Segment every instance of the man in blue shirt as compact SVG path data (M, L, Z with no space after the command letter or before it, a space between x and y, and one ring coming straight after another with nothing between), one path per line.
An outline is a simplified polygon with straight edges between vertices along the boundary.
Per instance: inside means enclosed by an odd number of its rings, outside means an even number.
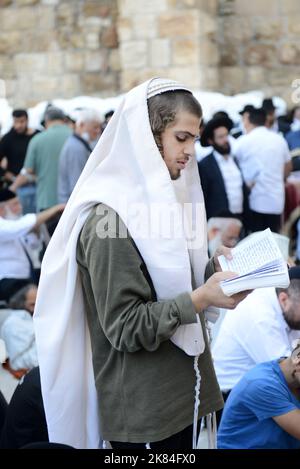
M262 363L256 366L246 374L232 390L226 403L218 433L218 449L293 449L300 448L300 341L290 357Z

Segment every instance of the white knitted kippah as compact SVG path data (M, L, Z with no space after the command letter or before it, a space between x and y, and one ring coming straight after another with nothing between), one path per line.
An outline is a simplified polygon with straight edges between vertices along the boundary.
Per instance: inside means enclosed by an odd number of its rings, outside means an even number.
M147 95L147 99L148 99L158 94L160 94L168 91L183 90L187 91L191 93L191 90L189 89L184 85L176 81L168 79L160 78L154 78L150 83L148 87Z

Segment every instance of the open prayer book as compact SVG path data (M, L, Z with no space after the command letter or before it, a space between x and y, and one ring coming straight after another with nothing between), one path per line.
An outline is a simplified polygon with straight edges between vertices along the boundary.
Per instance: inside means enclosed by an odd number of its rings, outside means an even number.
M220 284L223 291L228 297L241 291L267 287L287 288L290 284L287 265L282 255L275 238L269 228L264 231L252 234L247 240L243 241L235 248L231 250L232 256L232 260L228 260L223 255L218 257L220 265L223 271L230 271L238 273L238 276L224 281Z

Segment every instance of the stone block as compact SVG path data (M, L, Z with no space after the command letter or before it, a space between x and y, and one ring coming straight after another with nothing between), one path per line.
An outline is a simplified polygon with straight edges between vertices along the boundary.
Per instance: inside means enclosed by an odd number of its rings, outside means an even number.
M215 67L201 67L199 75L199 81L197 86L196 89L205 90L205 91L209 90L214 91L220 91L219 69Z
M286 43L282 44L279 50L279 59L281 63L291 65L299 64L300 62L300 42L288 42L290 43Z
M96 51L89 51L85 52L84 61L84 70L88 72L94 72L98 71L107 72L108 66L108 51L106 50L101 50Z
M148 58L147 41L129 41L125 43L121 43L120 48L120 52L121 64L122 68L137 68L135 69L146 67L148 62Z
M110 73L104 74L98 73L92 72L94 73L87 73L82 76L80 84L81 90L82 93L94 95L101 95L105 92L115 93L118 88L117 75L114 73Z
M111 25L103 30L100 37L100 42L102 47L111 48L117 48L118 46L118 38L117 31L115 25Z
M222 87L227 93L232 94L237 92L242 89L245 81L245 72L243 68L234 66L235 67L222 67L220 70L220 82Z
M56 11L56 17L58 22L58 26L72 26L75 24L76 10L76 4L73 3L75 2L62 2L64 3L59 3L58 7Z
M170 65L171 61L171 54L170 41L167 39L155 39L151 41L150 52L150 60L151 66L156 67L165 67Z
M40 4L41 3L45 5L56 5L61 1L59 0L40 0Z
M15 69L18 74L22 75L26 74L31 76L37 73L46 72L47 66L47 62L46 55L42 53L20 53L15 55L14 59Z
M51 99L58 98L61 92L61 77L56 76L56 77L37 74L32 76L31 87L30 87L34 98L38 101L50 100Z
M189 67L189 69L188 74L185 67L181 67L173 66L169 68L168 74L167 78L170 78L178 81L185 84L187 86L192 89L196 89L199 87L200 71L199 67Z
M72 72L82 72L84 69L84 65L85 61L84 52L78 51L67 51L69 52L65 52L65 62L64 60L66 70Z
M129 41L133 39L133 28L132 19L127 17L122 17L118 19L117 24L117 29L120 42L127 41Z
M13 2L13 0L0 0L0 8L2 7L6 7L11 5Z
M250 88L261 88L265 82L266 76L266 69L262 66L249 66L245 68L246 81ZM270 71L268 71L269 75Z
M28 31L23 37L23 50L27 51L36 52L58 51L60 49L58 39L58 33L54 30L48 30L44 31L38 30L33 31Z
M260 44L253 44L246 47L244 55L246 64L251 65L261 65L268 66L273 65L277 63L276 49L274 45Z
M114 49L109 52L109 69L112 71L117 72L121 71L121 66L119 49Z
M300 36L300 15L297 15L293 16L289 16L288 19L288 30L289 34L293 35Z
M64 74L60 79L60 89L58 92L58 97L65 98L71 98L79 95L80 93L80 80L78 75L76 74Z
M133 17L132 20L133 34L135 39L148 39L157 38L157 17L153 14L138 14Z
M15 2L17 6L21 6L36 5L41 0L15 0Z
M185 65L190 66L195 65L199 63L199 47L202 53L202 45L193 39L179 39L172 42L172 64L177 65Z
M46 70L49 75L60 75L63 73L64 69L64 56L63 52L59 51L61 52L50 52L46 54L45 53L46 60L47 58Z
M254 22L254 38L259 41L262 40L268 40L277 41L282 36L283 32L283 24L281 19L277 19L257 18Z
M213 16L216 16L218 12L219 2L218 0L195 0L194 4L195 8L196 8Z
M253 39L253 34L252 19L242 17L238 18L234 17L226 17L219 21L220 27L219 29L223 31L224 49L226 49L228 43L239 46L241 44L246 44Z
M213 66L218 65L220 61L220 57L219 48L217 44L211 41L207 40L203 40L200 44L200 56L199 63L202 65Z
M235 43L229 42L231 43L225 43L224 47L221 48L220 55L220 65L223 66L234 66L238 64L239 62L239 57L240 49L238 43L234 42Z
M100 38L99 33L92 32L85 34L85 45L87 49L95 50L100 48Z
M212 39L216 37L218 26L217 18L204 12L200 12L199 17L199 30L200 36L205 36L210 39Z
M54 30L55 28L55 11L53 7L51 6L41 6L43 5L36 7L37 11L37 29L42 31L49 30L49 29Z
M158 31L159 37L169 37L176 38L182 36L191 36L197 37L199 34L199 12L188 10L186 12L182 13L178 11L168 13L164 13L159 16L158 21Z
M37 24L38 17L37 13L39 9L27 7L21 7L17 9L4 9L1 13L0 22L2 30L10 32L15 31L21 31L29 29L35 29Z
M22 52L23 48L23 39L24 33L23 33L19 31L11 31L1 32L0 30L0 54L8 54L6 55L14 54L20 52Z
M299 15L300 13L300 4L298 0L285 0L280 2L281 14L284 15Z
M1 79L3 79L14 78L16 74L14 61L11 58L4 54L0 54L0 75Z
M249 1L241 0L235 0L235 11L237 15L242 16L262 16L271 17L280 15L280 10L279 5L286 2L282 2L279 0L253 0Z
M168 8L168 4L167 0L137 0L139 1L133 0L122 0L118 2L120 16L128 16L130 17L134 15L152 13L157 14L160 12L166 11Z

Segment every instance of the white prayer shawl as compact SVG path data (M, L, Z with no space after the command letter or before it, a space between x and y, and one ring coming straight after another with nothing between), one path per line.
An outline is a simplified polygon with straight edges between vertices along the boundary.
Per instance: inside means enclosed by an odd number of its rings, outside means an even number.
M183 292L192 292L191 275L191 263L196 286L202 285L207 256L205 211L202 192L195 158L191 159L176 184L172 182L167 168L157 147L150 127L147 105L147 92L151 80L133 89L126 95L111 119L89 159L66 207L44 257L34 319L40 368L42 391L50 441L68 444L78 448L98 448L100 439L97 399L92 363L90 337L84 309L82 290L76 259L76 245L82 227L93 206L101 202L113 208L123 220L141 253L153 282L158 299L171 299ZM185 236L153 237L157 227L152 227L151 237L140 238L138 230L141 214L128 213L135 204L142 204L147 213L153 205L174 207L179 200L199 204L201 225L189 247ZM182 342L182 336L190 343L196 327L199 349L186 351L193 356L203 352L204 344L200 325L194 324L180 327L172 340ZM179 216L174 226L177 234L183 229ZM190 222L196 222L193 216Z

